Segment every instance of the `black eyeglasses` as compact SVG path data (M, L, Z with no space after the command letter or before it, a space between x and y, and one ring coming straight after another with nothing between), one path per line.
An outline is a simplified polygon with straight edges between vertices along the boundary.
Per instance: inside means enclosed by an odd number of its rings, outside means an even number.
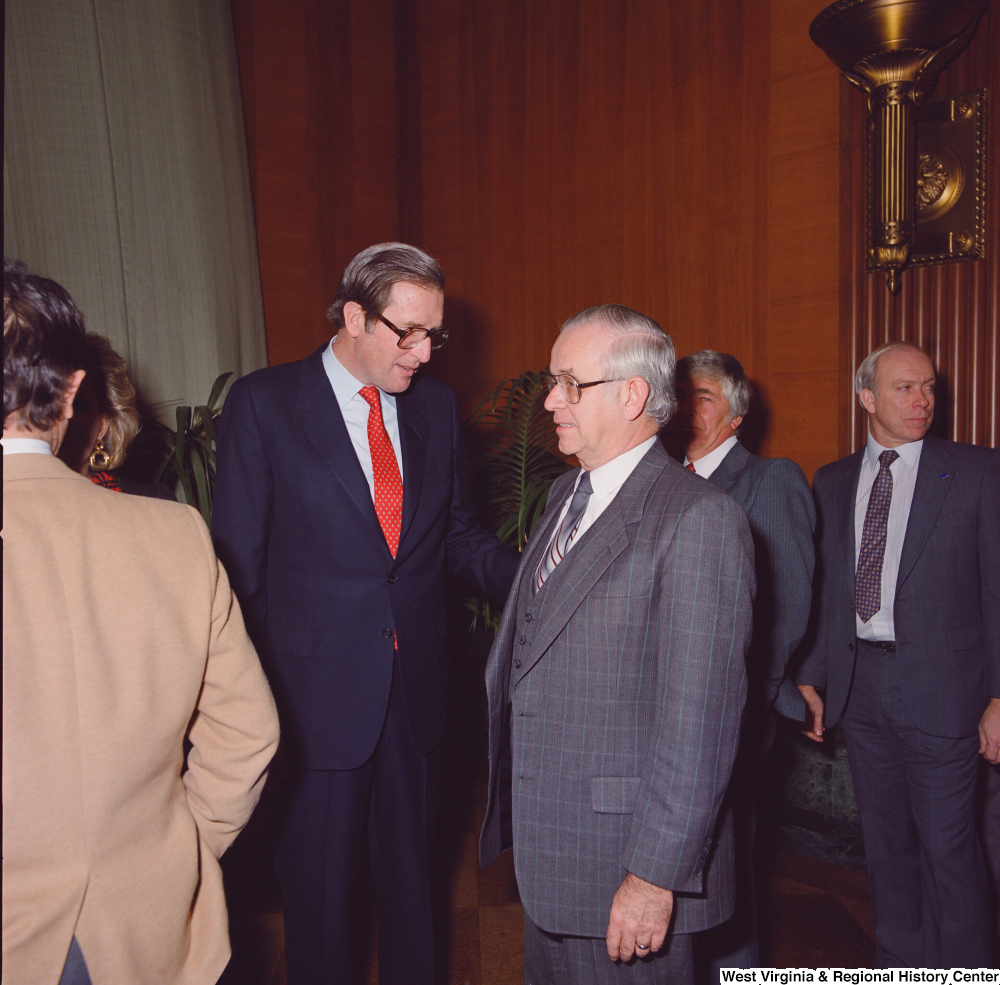
M565 400L570 404L577 404L581 398L581 390L605 383L620 381L616 379L601 380L584 383L579 383L571 376L567 374L552 374L548 372L543 372L542 377L549 391L553 389L558 385Z
M413 328L406 330L397 327L381 313L377 318L399 337L398 347L402 349L410 349L420 345L425 339L430 338L432 349L438 349L446 343L450 335L449 330L442 328L437 329Z

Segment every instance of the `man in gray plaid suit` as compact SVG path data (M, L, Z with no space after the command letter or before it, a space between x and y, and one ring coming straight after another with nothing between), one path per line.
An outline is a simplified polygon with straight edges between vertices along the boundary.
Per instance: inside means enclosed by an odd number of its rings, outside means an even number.
M553 412L562 454L576 456L582 467L558 478L524 555L487 667L490 725L490 787L479 855L484 866L511 846L525 915L525 982L531 985L692 981L691 934L726 921L734 908L732 824L716 825L737 747L746 687L744 656L750 635L754 583L752 542L746 516L733 499L681 468L663 451L656 434L674 410L674 351L670 339L653 320L620 305L602 305L582 312L565 323L552 351L547 408Z

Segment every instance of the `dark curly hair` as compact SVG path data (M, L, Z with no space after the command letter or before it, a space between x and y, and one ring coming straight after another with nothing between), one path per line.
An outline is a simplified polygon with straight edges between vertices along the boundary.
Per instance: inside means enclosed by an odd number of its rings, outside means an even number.
M20 422L40 431L48 431L62 419L64 408L64 396L72 374L86 365L84 319L69 293L55 281L33 274L24 263L4 260L4 415L5 427L11 415L19 415Z

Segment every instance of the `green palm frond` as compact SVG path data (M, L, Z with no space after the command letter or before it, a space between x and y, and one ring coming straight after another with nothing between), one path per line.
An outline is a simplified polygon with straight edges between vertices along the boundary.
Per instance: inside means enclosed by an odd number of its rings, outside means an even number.
M551 414L543 407L547 391L541 373L527 372L516 378L502 382L483 402L469 421L471 457L480 482L476 486L482 490L481 501L488 525L503 540L523 551L533 523L542 512L551 482L568 467L555 452L557 440Z
M551 415L543 406L548 391L541 372L526 372L519 377L504 381L485 399L466 423L471 462L478 502L486 524L501 540L523 551L534 524L543 513L551 482L569 467L556 452L557 438ZM479 620L495 630L500 616L485 600L474 597L464 603L474 613L469 632L474 632Z

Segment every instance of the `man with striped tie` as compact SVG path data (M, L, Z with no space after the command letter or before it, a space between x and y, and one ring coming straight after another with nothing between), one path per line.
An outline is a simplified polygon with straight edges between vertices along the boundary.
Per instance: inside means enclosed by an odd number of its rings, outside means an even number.
M727 920L733 909L733 825L716 823L735 755L746 688L744 656L749 637L754 580L751 536L746 516L736 502L668 457L656 435L675 407L673 342L654 321L622 305L600 305L566 321L552 349L547 407L553 413L561 451L581 464L557 480L522 560L487 666L490 725L490 788L479 858L485 866L512 843L518 886L525 909L525 981L533 985L690 982L693 974L691 934Z
M979 752L992 763L1000 761L1000 451L945 441L928 433L935 407L935 371L930 359L910 342L893 342L871 352L858 369L854 386L870 423L866 448L819 470L814 480L819 526L817 573L818 620L814 642L797 678L810 710L806 734L820 742L825 727L842 723L863 830L877 940L876 967L991 967L987 876L973 818Z

